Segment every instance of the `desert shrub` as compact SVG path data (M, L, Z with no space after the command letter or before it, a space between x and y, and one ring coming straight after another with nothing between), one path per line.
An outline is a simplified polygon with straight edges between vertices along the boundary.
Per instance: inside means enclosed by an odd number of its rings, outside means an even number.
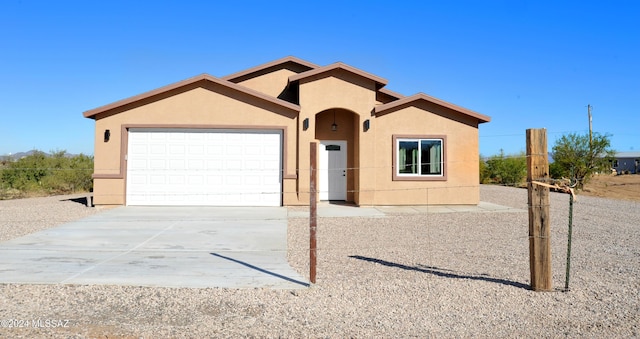
M93 184L91 176L93 172L93 157L81 154L71 157L66 156L64 151L55 151L50 157L41 151L36 151L30 155L13 162L8 162L2 167L0 177L2 190L16 190L22 193L54 194L89 191Z
M479 165L479 182L482 184L486 184L491 183L491 174L489 171L487 164L483 158L484 157L480 156Z
M570 178L570 174L568 170L556 162L554 162L549 164L550 176L555 179L568 178Z
M526 178L526 156L522 153L514 155L505 155L502 149L499 154L491 157L486 161L486 166L485 173L480 175L485 177L485 183L492 183L510 186L517 186L524 182Z
M571 133L559 138L553 147L554 161L554 167L557 174L575 180L578 184L578 188L582 188L587 182L594 173L609 171L614 152L610 147L610 136L594 133L591 140L588 134L582 135Z

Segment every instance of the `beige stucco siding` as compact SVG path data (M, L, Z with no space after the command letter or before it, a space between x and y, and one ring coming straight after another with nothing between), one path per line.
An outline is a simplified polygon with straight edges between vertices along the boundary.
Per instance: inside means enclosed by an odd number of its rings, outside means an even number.
M252 89L277 98L287 86L289 77L297 73L288 69L279 69L279 70L253 77L249 79L238 82L238 84Z
M96 193L94 199L96 204L124 204L125 175L126 168L123 163L126 152L126 127L236 128L249 129L253 128L258 129L264 128L283 129L287 143L284 147L286 153L285 180L294 180L296 156L295 133L298 120L287 115L278 114L266 109L264 103L250 98L224 95L202 87L198 87L175 95L96 120L95 159L95 178ZM112 131L109 143L102 140L105 129ZM119 176L119 178L103 178L107 176ZM290 183L286 183L287 189L291 190ZM285 200L293 199L290 194Z
M275 130L282 131L283 139L282 157L283 161L283 205L305 205L309 204L310 160L310 143L325 140L345 140L347 144L347 200L362 205L479 204L479 165L478 124L490 121L489 117L421 93L405 96L385 89L387 80L341 63L321 67L290 57L221 78L205 74L85 112L85 117L95 119L95 141L94 202L98 205L125 204L128 128ZM444 175L411 177L394 175L396 166L394 138L441 138L444 142ZM110 141L104 142L104 130L110 130ZM338 126L337 131L331 131L334 121Z
M378 169L373 177L369 176L360 179L364 181L371 180L375 182L375 196L371 203L381 205L445 204L477 204L479 200L478 163L478 132L477 125L461 123L441 115L435 114L418 107L411 106L376 118L375 141L374 155ZM432 136L445 136L445 162L446 180L423 181L417 180L404 181L394 180L395 165L393 155L394 146L393 135Z
M300 104L303 109L308 112L319 112L333 108L342 108L350 110L358 114L369 113L375 104L375 83L344 71L334 71L329 75L320 75L311 77L300 81Z
M353 169L361 166L360 147L360 138L362 134L361 125L364 118L371 115L371 111L375 104L375 81L367 80L344 71L335 71L328 75L326 74L311 77L300 81L300 103L301 109L299 117L300 121L308 118L310 122L310 129L305 131L299 126L299 168L300 202L307 205L309 200L308 190L310 178L308 169L310 160L309 149L310 142L322 140L348 140L348 167ZM358 202L358 177L355 170L350 170L347 175L348 200ZM336 122L338 126L338 132L331 132L330 128L333 121L333 110L336 110Z

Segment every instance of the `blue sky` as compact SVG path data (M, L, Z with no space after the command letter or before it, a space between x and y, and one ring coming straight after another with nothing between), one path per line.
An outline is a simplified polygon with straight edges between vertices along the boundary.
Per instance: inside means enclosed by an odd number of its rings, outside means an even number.
M116 1L53 1L5 0L0 7L0 155L33 149L93 154L94 121L83 117L82 112L203 73L222 76L290 55L321 65L339 61L388 79L388 89L407 95L422 92L492 117L492 122L480 126L480 152L486 156L496 154L502 149L508 154L524 151L526 128L547 128L550 148L563 133L588 133L587 104L593 105L593 131L612 134L612 147L619 151L640 151L640 4L636 1L336 1Z

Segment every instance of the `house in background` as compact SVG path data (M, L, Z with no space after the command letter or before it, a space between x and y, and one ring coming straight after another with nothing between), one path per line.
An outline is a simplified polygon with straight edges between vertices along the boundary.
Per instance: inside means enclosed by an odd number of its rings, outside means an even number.
M185 205L270 206L309 204L310 164L310 142L318 142L319 196L320 200L343 200L362 205L479 204L479 153L478 126L489 121L489 117L421 93L405 96L386 89L388 80L342 63L321 66L293 57L287 57L220 78L204 74L85 112L84 116L95 120L94 201L95 205Z
M612 168L616 170L616 173L622 174L628 171L629 173L634 174L639 173L640 169L640 152L617 152L614 157Z

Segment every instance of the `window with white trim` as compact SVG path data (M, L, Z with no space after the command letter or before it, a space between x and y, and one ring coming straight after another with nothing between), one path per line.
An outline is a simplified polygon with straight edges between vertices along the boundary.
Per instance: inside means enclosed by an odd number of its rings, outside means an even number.
M444 172L443 144L445 140L436 138L432 139L420 139L396 138L397 171L396 175L401 177L412 176L443 176Z

